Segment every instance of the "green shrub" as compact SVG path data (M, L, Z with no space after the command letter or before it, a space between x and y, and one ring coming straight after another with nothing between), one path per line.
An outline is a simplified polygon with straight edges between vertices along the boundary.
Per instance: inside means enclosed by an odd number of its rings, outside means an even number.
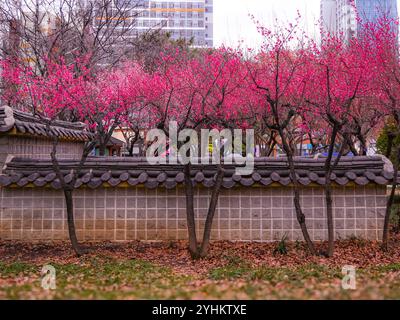
M399 128L396 128L396 125L390 123L385 125L385 126L379 135L376 146L377 146L377 150L379 154L385 155L387 151L388 143L388 134L391 132L397 132ZM400 146L400 136L398 133L397 136L394 138L392 148L392 152L390 156L390 161L394 162L396 155L395 153L398 146Z

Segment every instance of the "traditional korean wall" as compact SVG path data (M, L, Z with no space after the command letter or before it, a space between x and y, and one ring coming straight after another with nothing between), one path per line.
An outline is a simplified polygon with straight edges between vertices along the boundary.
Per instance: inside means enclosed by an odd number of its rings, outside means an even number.
M18 157L34 157L37 159L42 159L49 158L52 151L53 145L52 141L49 139L38 138L34 137L8 136L0 137L0 166L3 164L8 155L12 155ZM70 159L80 159L83 149L83 143L74 141L59 141L57 148L57 155L59 158Z
M75 214L77 233L80 240L111 240L122 241L138 239L142 240L187 239L186 227L185 198L182 187L174 190L157 189L153 190L138 188L117 188L81 189L75 191ZM303 239L297 222L292 199L292 190L287 187L244 187L222 191L214 222L212 239L254 241L267 241L280 240L286 233L289 240ZM0 188L0 239L42 240L63 239L68 238L64 200L62 192L50 189L30 188ZM386 201L386 187L375 185L334 188L334 210L336 238L346 238L354 236L374 240L381 237ZM327 235L323 189L319 187L307 187L302 190L302 203L311 237L315 240L327 240ZM196 192L197 231L201 232L208 205L210 189L198 188Z

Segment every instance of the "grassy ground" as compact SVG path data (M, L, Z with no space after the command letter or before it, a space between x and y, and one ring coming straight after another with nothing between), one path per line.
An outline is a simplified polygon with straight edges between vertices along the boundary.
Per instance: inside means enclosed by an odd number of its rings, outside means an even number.
M142 243L116 244L110 243L90 244L90 253L82 258L75 258L68 243L46 244L28 244L12 242L0 242L0 299L7 299L400 299L400 255L399 238L392 244L390 253L381 253L378 243L355 240L338 242L335 256L331 259L309 256L301 243L287 245L288 254L273 253L277 245L271 244L218 242L213 244L212 252L209 258L196 262L191 261L186 251L184 242ZM345 290L341 289L342 267L347 264L357 267L357 290ZM56 268L56 290L44 290L41 286L41 268L46 264L50 264Z

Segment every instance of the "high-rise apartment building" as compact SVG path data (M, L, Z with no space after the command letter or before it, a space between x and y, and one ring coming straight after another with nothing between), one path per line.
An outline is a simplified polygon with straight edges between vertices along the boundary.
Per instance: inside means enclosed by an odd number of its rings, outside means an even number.
M358 14L363 21L377 21L380 17L385 16L391 19L397 19L398 15L397 0L357 0L356 2L357 6L357 10ZM358 26L357 32L359 33L363 31L360 26ZM398 32L398 26L394 25L392 26L396 29L397 34Z
M324 32L334 33L336 30L336 0L322 0L320 4L320 6L321 26Z
M362 25L358 23L357 16L364 22L372 22L377 21L380 17L385 16L389 18L397 19L398 15L397 0L321 0L321 24L323 31L332 33L338 35L342 35L346 41L359 34L362 32Z
M134 9L140 12L136 19L136 23L135 30L139 33L144 32L152 28L156 29L160 28L170 34L172 39L177 39L182 38L188 40L193 39L193 46L202 46L213 47L213 0L132 0L132 5Z
M342 35L347 40L348 40L357 35L357 17L356 10L354 5L354 1L350 0L337 0L336 15L336 34Z
M321 0L321 25L323 32L327 33L326 32L337 35L341 35L348 41L352 37L356 35L357 25L356 12L353 0Z

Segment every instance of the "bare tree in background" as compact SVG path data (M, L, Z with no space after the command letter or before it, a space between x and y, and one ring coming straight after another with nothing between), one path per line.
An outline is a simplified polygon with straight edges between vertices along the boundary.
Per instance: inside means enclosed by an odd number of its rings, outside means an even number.
M0 50L0 58L6 59L18 65L19 69L32 68L39 76L45 76L48 72L49 61L74 66L77 75L82 73L82 68L89 70L91 74L96 74L105 68L112 68L127 59L139 61L151 65L168 43L172 43L168 35L161 30L161 25L138 33L137 20L145 10L143 1L139 0L2 0L0 8L0 34L4 43ZM115 128L121 125L116 118L115 125L98 137L102 152L109 141ZM62 120L76 121L77 117L72 112L64 112L59 115ZM181 42L176 41L175 47ZM3 82L2 87L8 86ZM34 113L37 110L28 110ZM10 105L15 108L19 107Z
M193 45L193 39L188 40L181 38L176 40L172 40L170 32L164 32L160 27L159 29L155 29L150 32L144 33L140 35L134 41L136 42L131 45L134 49L127 53L129 59L137 61L141 63L146 71L151 72L155 71L159 65L160 56L172 54L178 50L181 52L187 52L195 55L200 49L189 48Z
M131 54L139 44L136 26L137 17L142 13L140 1L127 0L2 0L0 7L0 33L1 39L0 58L14 64L21 72L33 70L36 76L46 79L52 71L50 66L57 64L64 64L74 67L74 75L95 75L107 68L112 68ZM50 155L53 167L65 196L68 220L68 229L72 245L77 255L81 255L85 252L80 246L75 232L73 198L73 190L86 161L96 142L100 141L101 145L105 145L111 137L112 131L119 125L116 116L112 129L106 129L102 126L103 120L100 113L98 121L99 126L94 135L96 141L92 140L88 142L83 151L77 167L66 177L57 155L58 138L54 136L53 149ZM78 117L69 111L63 111L50 120L41 115L41 104L25 103L23 108L34 113L47 123L48 131L56 119L76 121ZM6 82L1 86L7 86Z
M75 61L77 57L87 57L87 68L92 68L100 66L114 66L135 49L140 47L136 26L138 17L143 13L142 1L138 0L8 0L2 0L0 11L0 33L6 41L1 53L3 57L15 56L20 58L21 62L35 66L37 71L42 75L47 72L46 59L58 60L63 59L66 63ZM148 33L154 31L149 29Z

